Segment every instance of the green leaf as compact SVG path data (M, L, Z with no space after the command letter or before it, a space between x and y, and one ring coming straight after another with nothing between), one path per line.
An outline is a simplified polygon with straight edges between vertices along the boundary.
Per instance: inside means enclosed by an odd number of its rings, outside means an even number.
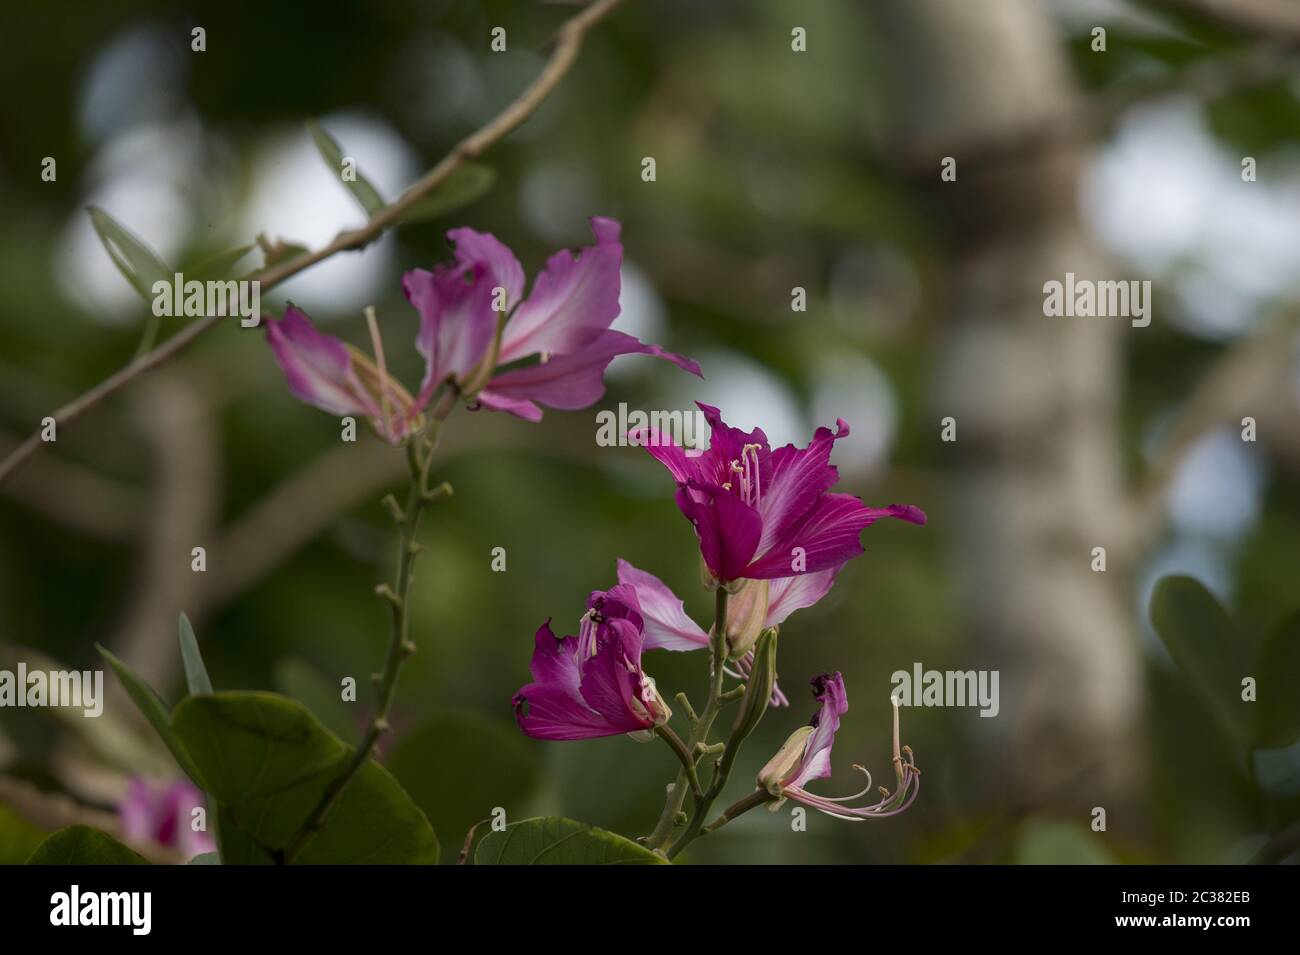
M27 861L28 865L149 865L148 860L102 831L83 825L73 825L54 832L38 846Z
M207 788L198 769L184 746L173 731L167 705L152 687L132 671L122 661L101 645L96 644L96 648L112 667L138 709L146 718L172 754L182 771L201 788Z
M399 221L403 223L416 223L444 217L472 203L489 191L496 181L496 171L492 167L476 163L463 163L449 175L447 179L431 193L418 201L401 216Z
M190 865L220 865L222 864L219 852L207 852L195 855L185 864Z
M152 302L154 295L152 289L155 282L162 280L170 283L173 277L172 272L144 242L98 207L90 206L88 210L94 228L114 264L130 284L146 302Z
M622 836L561 817L539 817L508 825L504 830L489 832L480 842L475 854L475 865L647 865L668 864L666 860Z
M1262 646L1255 671L1257 678L1257 692L1258 732L1256 745L1265 748L1286 747L1300 739L1300 612L1295 612L1284 619L1270 634Z
M1249 708L1256 705L1241 700L1241 679L1250 673L1245 663L1245 653L1225 610L1204 586L1190 577L1174 576L1158 581L1153 594L1150 613L1153 626L1179 667L1195 689L1207 701L1215 715L1239 743L1247 745L1253 736L1254 712Z
M321 720L329 730L344 738L356 733L359 721L354 717L355 705L344 701L341 696L341 685L328 680L312 663L298 657L285 657L276 662L273 673L273 684L283 694L301 702ZM436 831L440 828L435 824Z
M541 771L536 747L530 746L514 724L473 714L443 714L425 722L402 736L386 765L427 816L436 831L459 842L473 825L489 817L497 806L504 807L508 815L523 816L540 780Z
M190 270L196 279L201 281L225 279L233 274L235 265L259 246L254 243L220 252L202 260L193 266Z
M179 639L182 661L189 693L193 695L213 693L213 687L203 662L192 626L186 614L181 613L179 617Z
M349 181L342 178L344 155L338 143L314 121L308 121L307 125L318 151L332 173L352 194L361 206L369 215L373 215L385 206L386 202L375 188L360 172L354 165L352 170L356 179Z
M218 799L220 818L220 852L225 864L268 863L288 845L350 756L353 750L332 734L300 703L275 694L256 692L220 692L188 697L176 706L172 719L173 729L211 785L208 790ZM438 840L424 815L392 776L374 761L367 761L335 804L326 824L293 861L302 864L388 863L435 863L439 853Z

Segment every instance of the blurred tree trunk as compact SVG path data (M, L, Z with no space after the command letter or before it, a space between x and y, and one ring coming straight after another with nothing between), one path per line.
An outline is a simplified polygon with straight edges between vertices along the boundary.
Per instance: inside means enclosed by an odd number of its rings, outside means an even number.
M975 645L975 665L1000 670L1001 713L996 719L973 721L983 738L984 776L990 790L1071 811L1127 803L1141 759L1139 646L1131 622L1129 549L1117 421L1121 385L1120 338L1130 326L1122 319L1045 318L1042 284L1070 273L1097 278L1107 265L1076 218L1077 182L1082 154L1077 144L1057 143L994 162L979 162L975 144L1022 137L1041 123L1070 110L1076 97L1062 43L1040 0L884 0L871 6L891 61L890 95L898 141L888 148L933 161L933 178L923 180L936 231L944 238L950 284L936 299L946 306L943 358L937 369L934 411L956 419L954 507L955 575ZM940 182L940 158L951 155L957 162L957 182ZM1106 547L1107 573L1091 570L1093 547Z

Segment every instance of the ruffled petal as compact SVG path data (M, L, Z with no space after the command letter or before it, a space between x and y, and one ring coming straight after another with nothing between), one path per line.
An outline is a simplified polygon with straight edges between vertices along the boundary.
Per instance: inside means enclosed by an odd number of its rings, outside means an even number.
M744 570L752 557L762 531L761 519L756 511L731 492L716 486L692 481L679 489L676 498L678 507L694 526L706 565L715 578L726 581L749 576Z
M803 450L789 444L772 452L769 471L764 474L759 509L764 525L757 553L762 555L807 513L819 496L830 489L838 479L837 469L828 462L836 440L850 434L847 423L839 418L835 433L827 428L818 428L808 447Z
M267 324L267 337L275 358L285 374L290 392L300 400L337 415L359 415L379 419L381 412L356 375L348 349L342 341L317 330L305 313L289 305L280 321L270 320Z
M512 398L494 393L488 387L478 392L476 399L482 406L491 410L506 412L522 419L532 422L539 422L543 416L543 410L531 400Z
M597 217L590 222L598 244L580 249L576 257L569 249L558 252L549 259L543 272L539 274L527 299L515 312L506 326L501 347L501 363L507 363L535 354L563 354L583 348L606 330L619 312L620 270L623 251L619 239L620 225L616 220Z
M910 505L894 505L884 508L869 508L853 495L828 493L822 495L800 521L795 525L761 557L745 570L743 576L772 579L791 576L795 572L810 573L842 565L863 551L859 538L860 531L882 517L895 517L919 524L925 523L925 515L920 509ZM801 561L801 571L796 571L797 561Z
M575 410L588 407L605 393L604 373L611 360L619 355L637 353L664 358L693 373L699 374L698 364L656 346L643 344L633 337L617 331L606 330L579 351L554 357L547 361L507 371L493 378L486 389L494 403L509 402L533 402L564 410Z
M646 710L642 716L633 709L633 701L640 698L642 691L642 677L637 656L625 644L619 629L612 628L602 634L596 654L584 666L580 691L585 702L608 722L612 732L633 732L651 727L655 724Z
M685 613L684 604L659 578L632 565L624 559L618 559L618 578L621 585L627 585L634 589L644 620L642 647L646 650L658 648L681 651L693 650L709 646L708 634Z
M786 785L793 787L802 787L811 780L829 777L831 773L830 751L840 724L840 718L848 709L846 692L842 675L837 672L833 674L822 674L812 681L815 697L821 705L815 719L815 729L806 746L798 772Z
M439 268L432 272L420 269L409 271L403 277L403 292L420 315L420 328L416 341L416 350L425 358L426 368L417 402L420 407L426 405L436 387L450 376L462 379L468 376L482 360L494 336L497 319L491 307L493 282L482 263L464 269Z
M510 249L492 235L463 227L450 230L446 236L455 245L455 259L461 271L481 268L493 288L502 287L506 290L505 311L510 312L522 299L525 286L525 277L522 267Z
M765 627L778 626L797 610L813 606L827 594L843 564L828 569L781 578L772 579L770 584L768 609Z
M518 724L527 735L542 739L567 740L613 735L621 731L610 726L609 722L584 701L581 693L582 667L578 657L577 639L573 637L555 638L548 621L536 632L534 653L530 666L535 682L523 687L512 700Z

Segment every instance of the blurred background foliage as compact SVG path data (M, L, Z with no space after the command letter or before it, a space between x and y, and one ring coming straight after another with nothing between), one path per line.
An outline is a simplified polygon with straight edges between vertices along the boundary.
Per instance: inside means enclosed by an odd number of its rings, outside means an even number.
M953 447L943 443L933 391L951 303L943 294L947 256L926 191L899 182L889 129L888 35L864 4L630 2L594 32L572 73L529 122L483 158L498 174L493 189L449 220L404 227L362 253L339 256L266 295L264 308L292 300L337 334L364 343L363 305L377 307L392 368L413 383L415 314L400 295L400 272L447 259L446 228L463 224L499 235L534 275L554 249L588 242L588 215L620 218L626 250L622 328L702 361L703 385L656 361L621 359L597 408L529 424L485 412L452 416L436 473L457 489L426 521L412 614L419 651L404 671L385 760L431 818L449 862L469 826L502 805L511 819L551 812L635 836L651 829L675 764L667 749L622 738L576 743L532 742L514 729L508 700L526 678L533 631L548 616L572 631L590 590L611 585L619 555L665 579L706 627L712 601L699 587L695 542L659 466L637 449L596 447L594 413L602 408L686 408L695 397L721 405L730 422L803 444L816 426L844 416L855 432L837 451L843 486L871 503L914 502L931 516L924 530L891 521L872 527L829 598L783 627L779 671L793 707L771 713L740 757L734 793L813 709L806 682L820 671L843 670L851 704L835 747L835 792L852 785L851 762L887 771L891 672L1001 666L969 638L954 549ZM389 199L531 80L566 7L532 3L123 3L7 6L0 111L0 446L15 444L46 412L130 360L147 313L96 242L83 207L101 205L181 270L259 233L316 246L361 215L316 157L303 121L317 118ZM386 640L387 613L370 588L389 576L394 537L378 498L401 482L401 459L370 436L344 446L336 421L289 398L261 334L232 322L59 435L0 495L0 637L9 659L46 657L76 669L102 666L91 644L102 641L175 699L183 685L175 649L175 614L189 612L217 687L275 689L303 700L344 738L355 738ZM1297 602L1300 457L1240 442L1235 428L1206 434L1179 464L1160 503L1167 521L1124 585L1132 645L1142 658L1145 700L1133 744L1109 756L1145 767L1127 816L1092 834L1088 778L1065 780L1055 798L1027 800L989 772L977 740L988 730L974 709L906 709L902 727L924 773L922 798L903 818L860 827L813 815L804 834L791 834L788 813L755 812L698 844L690 858L714 862L1224 861L1245 858L1296 818L1296 797L1261 795L1242 759L1151 632L1145 608L1155 577L1176 570L1196 575L1231 606L1245 633L1261 633ZM1166 426L1213 364L1293 297L1300 245L1300 84L1295 76L1199 104L1174 95L1145 101L1093 144L1077 201L1091 230L1130 275L1156 278L1156 321L1125 333L1120 420L1111 438L1136 481ZM127 774L168 767L116 687L103 720L21 711L0 712L0 771L76 808L111 809ZM1240 48L1240 35L1128 4L1049 3L1053 31L1080 87L1098 97ZM0 796L0 859L23 859L47 818ZM661 687L699 695L706 680L704 656L655 653L646 662ZM1257 156L1265 196L1241 198L1237 154ZM362 703L339 704L334 686L356 676ZM791 54L793 24L808 29L809 53ZM1108 26L1107 54L1089 48L1094 24ZM206 574L188 569L194 545L208 547ZM791 312L791 287L808 289L808 311ZM495 25L507 27L508 51L488 50ZM641 181L641 157L657 158L657 182ZM191 27L206 29L206 52L189 51ZM490 571L492 548L506 548L507 572ZM40 180L44 156L57 158L57 181Z

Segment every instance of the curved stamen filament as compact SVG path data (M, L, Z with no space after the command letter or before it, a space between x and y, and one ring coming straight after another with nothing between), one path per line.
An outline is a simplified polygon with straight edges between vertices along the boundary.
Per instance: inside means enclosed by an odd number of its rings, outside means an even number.
M852 768L861 772L866 776L866 786L856 794L839 797L821 797L828 801L840 803L848 802L859 798L868 793L873 788L873 782L871 774L865 767L860 764L853 764Z

